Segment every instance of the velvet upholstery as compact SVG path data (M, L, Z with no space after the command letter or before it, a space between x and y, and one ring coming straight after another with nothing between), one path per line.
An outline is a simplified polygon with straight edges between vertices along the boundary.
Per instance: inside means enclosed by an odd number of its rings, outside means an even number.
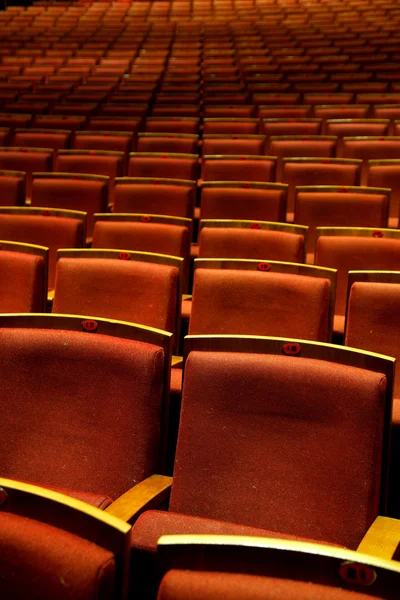
M377 123L364 121L358 122L355 120L348 122L339 120L338 122L332 122L326 123L326 127L325 129L326 135L335 135L340 137L351 136L382 136L387 135L388 126L389 122L383 123Z
M347 158L353 158L362 159L364 163L363 167L362 184L366 183L367 175L367 160L372 159L396 159L400 158L400 137L396 138L386 138L383 136L379 138L372 138L368 139L368 137L359 139L343 139L343 156Z
M119 213L129 212L138 213L168 215L189 218L193 218L193 211L195 190L191 184L186 185L168 184L156 181L150 182L145 181L141 182L139 180L134 183L120 183L117 181L115 187L114 212Z
M203 187L201 193L201 217L204 219L222 219L257 220L279 222L284 222L286 217L285 202L285 190L277 189L252 188L247 184L239 184L235 187Z
M14 135L13 142L14 146L45 148L50 148L54 150L63 149L67 148L69 144L70 132L68 131L52 131L44 132L36 130L28 130L30 129L21 131L17 130Z
M0 253L0 270L1 274L0 283L0 313L9 313L42 312L44 303L43 292L43 285L45 265L42 257L34 254L27 254L20 252L2 250Z
M0 351L2 433L0 448L3 476L57 488L66 488L77 493L88 493L117 498L131 486L157 471L163 382L162 384L164 355L160 348L145 343L108 336L73 331L5 328L0 331Z
M314 105L314 116L325 119L342 119L367 118L369 109L369 106L352 104L342 105L334 105L329 103L328 105Z
M281 120L277 119L269 120L267 119L262 122L263 133L268 136L299 135L317 135L321 133L321 121L312 120L306 121L308 120L301 121L294 119L283 119Z
M79 219L49 216L17 214L0 214L0 239L41 245L49 248L49 262L48 285L50 290L54 288L57 250L60 248L67 248L82 247L84 240L84 223Z
M261 137L254 138L250 137L247 138L243 137L228 136L214 137L211 135L203 136L203 155L263 155L265 139Z
M302 139L292 139L283 137L281 139L270 139L269 151L271 155L282 157L295 157L299 156L310 157L335 157L336 142L335 140L313 139L307 139L307 135Z
M317 241L316 249L315 264L337 269L337 281L335 311L335 315L344 315L346 307L348 270L400 270L400 239L369 237L353 237L345 236L321 236Z
M156 119L148 118L146 121L144 129L145 132L162 133L173 133L194 134L198 134L199 128L199 119L188 119L176 117L174 118L154 118Z
M51 172L53 167L53 151L44 149L39 152L32 152L28 149L7 147L9 148L0 148L0 169L22 171L26 171L26 190L27 198L31 198L32 174L34 172Z
M123 152L127 155L132 146L132 135L113 135L113 130L109 131L105 130L101 135L93 135L88 131L83 131L76 134L72 146L75 149L83 149L113 151Z
M128 175L132 177L152 177L167 178L189 180L197 180L197 157L188 156L186 157L175 157L166 155L162 156L154 155L155 156L135 155L130 157L128 171Z
M85 117L78 115L35 115L35 119L34 123L35 127L43 129L66 129L71 130L80 129L83 125L85 121Z
M254 575L231 573L171 570L164 576L159 589L157 600L374 600L380 600L381 596L376 596L369 593L365 594L361 591L323 585L311 582L301 581L295 581L288 578L282 579L271 576L265 577Z
M307 239L308 251L313 252L315 248L315 233L316 227L325 226L362 227L373 227L382 228L387 227L388 223L387 217L388 213L388 197L384 194L369 193L364 187L362 193L344 188L334 192L323 192L316 187L315 191L301 192L297 194L295 210L295 221L309 227Z
M63 314L75 314L95 316L133 322L171 332L175 331L178 284L178 268L162 264L158 264L133 260L124 260L105 258L74 258L62 257L57 262L53 312Z
M199 238L199 258L248 258L264 260L278 260L292 262L303 262L304 240L303 235L272 230L208 227L202 227Z
M262 335L299 338L325 342L329 341L329 314L330 282L326 279L302 275L296 275L273 272L248 271L229 269L200 269L195 269L193 293L192 311L189 328L189 334L229 334Z
M223 118L219 120L205 120L203 124L203 134L219 134L232 135L236 134L245 135L254 135L259 133L259 125L257 120L238 120L226 118Z
M275 180L275 160L258 160L245 157L236 156L217 158L219 159L203 157L202 178L205 181L256 181L267 182Z
M295 200L295 186L330 185L352 186L359 185L360 169L360 165L356 164L341 164L333 162L301 162L303 161L294 162L290 161L283 164L282 182L289 184L288 197L288 212L293 213Z
M15 172L11 172L4 171L0 173L0 206L19 206L25 204L25 181L24 174L22 171L19 175Z
M2 558L0 569L2 596L16 600L54 598L61 600L91 600L95 598L99 600L111 600L113 596L116 568L113 553L73 534L48 524L7 512L0 512L0 553Z
M390 215L394 220L393 226L397 228L400 208L400 161L396 164L397 161L390 164L368 164L367 185L371 187L386 187L391 189L390 211Z
M190 137L188 138L172 134L163 134L159 133L158 135L144 136L138 136L137 152L160 152L183 153L189 154L198 152L198 139Z
M107 181L97 181L80 179L78 175L75 179L69 177L63 178L42 178L44 177L33 178L32 187L32 206L48 207L83 211L87 213L87 235L91 237L93 230L93 213L107 212L108 186Z
M111 180L123 174L123 157L118 155L105 155L97 154L95 150L92 154L76 154L74 153L57 155L56 171L67 173L85 173L109 176Z

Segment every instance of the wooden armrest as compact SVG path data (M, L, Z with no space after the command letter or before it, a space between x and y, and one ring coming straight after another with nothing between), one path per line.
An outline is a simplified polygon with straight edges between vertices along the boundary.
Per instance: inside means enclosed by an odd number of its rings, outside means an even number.
M192 300L192 295L190 294L182 294L182 300Z
M86 237L85 247L90 248L92 245L92 237Z
M126 492L108 507L105 510L115 516L127 522L132 522L136 520L142 512L156 508L162 503L168 501L172 482L172 477L160 475L152 475Z
M400 520L382 516L378 516L372 524L364 536L357 549L358 552L390 560L392 559L400 543Z
M173 355L171 361L171 367L181 367L183 363L183 357L175 355Z
M50 290L47 295L47 299L49 303L52 303L54 299L54 296L55 290Z

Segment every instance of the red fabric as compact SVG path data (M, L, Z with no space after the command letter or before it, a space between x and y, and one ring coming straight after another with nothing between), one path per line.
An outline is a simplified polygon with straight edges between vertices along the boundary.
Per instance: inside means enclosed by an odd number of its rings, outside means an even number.
M221 219L258 220L278 222L284 222L286 218L285 191L280 189L276 190L261 189L245 187L239 184L238 187L203 187L201 193L201 215L202 219Z
M128 175L132 177L153 177L192 180L197 180L197 158L191 157L171 157L166 155L165 157L159 156L141 156L135 155L130 158L129 162Z
M53 312L63 314L75 314L102 317L138 323L170 332L175 332L178 275L178 268L167 265L136 261L102 258L61 258L57 263Z
M83 211L87 213L87 235L91 237L93 230L93 213L107 212L107 190L108 184L104 181L92 181L78 178L74 179L68 178L63 179L59 178L55 179L35 178L32 183L32 206L49 207Z
M349 140L343 140L343 156L348 158L371 159L400 158L400 140L386 139L383 136L381 139Z
M314 139L310 140L304 139L297 140L293 139L281 139L279 140L271 140L269 150L271 155L282 157L295 157L299 156L310 157L334 157L336 144L335 140L320 140Z
M83 222L77 219L58 217L35 215L0 214L0 239L12 241L24 242L44 246L49 248L49 262L48 285L50 290L54 288L56 259L57 250L60 248L67 248L82 247L84 239L84 231Z
M400 358L400 286L395 283L371 283L357 282L352 285L350 293L345 343L349 346ZM400 399L400 381L398 376L395 380L394 396Z
M66 129L71 130L78 129L82 127L85 121L85 117L77 115L35 115L35 126L39 128L60 129Z
M329 185L352 186L359 185L360 170L360 166L356 164L337 164L329 162L325 163L315 162L288 162L283 164L282 182L289 184L288 199L288 211L293 213L295 200L295 186Z
M56 170L60 172L69 173L85 173L102 175L106 175L112 178L121 176L123 172L123 157L111 155L69 154L63 154L57 156L57 165Z
M114 208L114 213L127 212L178 216L188 218L193 218L193 211L195 190L192 185L184 185L166 184L154 182L140 182L140 180L135 183L116 183L115 189Z
M139 127L140 123L139 119L120 118L104 117L91 117L85 126L88 130L109 131L127 131L136 133Z
M88 492L84 491L79 492L68 488L63 488L51 486L46 485L46 488L63 494L74 498L91 505L102 510L108 507L112 502L112 498L106 495L102 494L95 494Z
M203 227L200 234L199 243L199 258L244 258L266 260L278 260L292 262L303 262L304 239L302 235L271 230L230 228L221 228Z
M52 132L44 133L46 132L28 131L21 132L16 132L12 143L16 146L47 148L51 148L54 150L63 149L67 147L69 141L70 133L69 131L61 133Z
M361 123L353 122L347 123L345 122L339 123L326 123L326 135L347 136L383 136L387 133L388 123L366 123L368 122Z
M203 138L203 155L262 155L264 147L265 139L263 138L235 138L235 136L217 137L208 136Z
M72 600L78 598L82 600L110 600L113 596L116 568L113 553L75 535L47 524L9 513L0 512L0 553L2 557L0 571L2 594L6 597L15 600L54 598L61 600Z
M14 206L23 205L25 202L25 184L22 176L9 175L0 173L0 205L5 206Z
M145 132L166 133L174 133L197 134L199 129L199 123L198 119L166 119L157 118L155 119L150 118L146 120L145 127Z
M204 181L258 181L267 182L275 180L275 160L254 160L250 158L233 157L227 158L209 158L209 161L205 155L203 162L202 177Z
M382 600L383 596L365 594L359 591L342 589L339 585L334 587L306 581L296 581L288 578L282 579L270 576L263 576L234 573L171 570L164 576L159 589L157 600L369 600L373 599Z
M114 337L63 330L5 329L0 330L0 362L2 393L0 400L2 419L2 434L0 444L3 477L34 482L44 486L67 488L75 493L90 493L115 499L132 486L157 471L162 396L163 354L160 348L143 343Z
M111 151L117 151L127 153L131 150L132 142L132 137L128 135L124 136L118 135L112 135L112 131L107 131L106 135L91 135L90 132L83 132L76 135L72 147L75 149L87 149Z
M349 191L323 192L317 189L312 192L301 192L297 194L295 213L296 222L309 227L307 239L308 248L313 252L315 248L315 229L320 226L369 227L383 228L387 226L388 202L387 196L383 194L361 193Z
M369 106L359 106L351 104L346 105L326 106L322 105L313 107L315 116L325 119L357 118L367 118L368 116Z
M198 152L198 138L187 138L172 134L159 135L145 136L139 136L138 140L137 149L138 152L160 152L183 153L187 153L189 154Z
M191 352L186 365L181 416L170 505L171 511L263 528L276 532L330 542L355 548L378 512L380 488L383 425L386 379L379 373L323 361L279 355L253 355L241 353Z
M230 269L196 269L194 279L192 310L188 334L228 334L259 335L300 338L318 341L329 341L329 312L330 284L329 280L321 278L272 272L247 271Z
M17 252L4 250L0 252L0 269L1 273L0 284L0 313L42 312L43 308L43 294L44 262L42 257L32 254L28 254Z
M203 134L223 134L230 135L234 134L251 135L259 134L259 125L258 121L236 121L234 119L230 120L204 121L203 128Z
M400 239L364 237L332 236L321 236L317 242L315 264L337 269L337 280L335 314L341 315L345 314L347 292L348 270L400 270Z
M371 187L385 187L391 189L390 204L390 216L397 218L399 217L400 203L400 160L398 164L376 165L370 165L368 168L368 177L367 184Z
M29 199L31 195L32 175L33 172L51 172L53 167L53 151L49 150L40 152L31 152L9 147L9 150L0 150L0 169L10 170L25 171L26 173L26 190L27 196Z
M297 135L317 135L321 133L321 122L315 121L297 121L293 119L289 121L263 121L263 132L268 136Z

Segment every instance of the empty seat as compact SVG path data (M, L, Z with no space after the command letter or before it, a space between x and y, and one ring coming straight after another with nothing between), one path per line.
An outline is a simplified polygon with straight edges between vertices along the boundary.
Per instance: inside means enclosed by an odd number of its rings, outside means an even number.
M2 170L0 173L0 204L3 206L23 206L25 202L26 190L26 179L25 172L19 171Z
M85 314L137 323L176 334L180 312L180 299L183 258L141 252L97 249L81 250L58 250L57 259L53 308L53 313L86 315Z
M397 227L399 221L400 199L400 159L385 159L381 160L368 160L367 183L368 186L377 187L385 186L391 189L391 196L389 222L389 227Z
M396 159L400 158L400 137L390 136L383 136L379 137L369 136L362 136L358 137L346 137L342 139L343 156L347 158L355 158L363 160L363 170L360 184L365 185L367 178L368 160L383 159Z
M23 171L26 173L26 197L31 198L32 178L32 173L37 171L44 172L51 172L53 169L53 149L41 148L19 147L0 147L0 169L8 170Z
M282 181L288 184L289 188L288 193L288 220L293 220L294 216L294 209L295 191L297 186L316 185L332 185L355 186L360 184L361 170L361 161L354 159L320 158L307 158L298 157L294 158L284 158L282 162Z
M54 288L56 253L59 248L83 247L85 243L85 231L86 215L82 212L57 209L20 207L16 208L0 207L0 239L20 242L43 246L49 248L49 262L48 285L50 291Z
M295 208L295 222L309 227L307 241L307 250L309 254L306 262L312 262L315 249L315 235L316 227L374 227L379 229L387 227L390 202L390 189L385 188L334 186L315 185L317 186L300 186L296 187Z
M350 119L367 118L369 113L369 105L351 104L345 105L330 104L326 105L314 105L314 110L313 110L315 117L325 119Z
M59 129L73 131L82 128L86 120L86 117L77 115L35 115L34 119L34 123L35 127L42 129Z
M286 118L292 119L299 118L309 118L311 110L311 105L284 105L278 104L276 105L258 105L258 111L259 117L262 119L279 118L277 119Z
M100 131L76 131L74 137L72 147L76 150L80 149L99 150L123 152L127 158L129 151L132 151L133 137L132 132L104 130L104 131L98 130Z
M203 155L262 155L264 151L265 136L261 135L241 135L239 134L230 136L221 134L203 134L203 144L202 149Z
M244 182L203 182L201 188L201 219L233 219L271 221L286 221L286 213L287 186L285 184Z
M162 133L180 133L197 135L199 131L199 119L191 117L172 117L168 118L162 117L153 117L155 116L146 118L145 127L145 132Z
M32 184L32 206L36 206L76 210L80 210L87 213L87 235L91 236L93 232L93 217L94 213L107 211L108 203L108 187L109 177L101 175L73 174L64 173L34 173Z
M70 144L71 132L68 130L32 129L15 129L13 136L13 145L22 147L49 148L56 150L68 148Z
M255 182L266 182L275 181L276 161L276 157L270 156L258 156L246 155L240 156L218 155L204 155L202 165L202 181L232 181Z
M333 136L271 136L268 140L267 145L268 153L278 157L278 163L276 180L281 182L282 172L282 159L288 157L325 157L329 158L335 156L336 152L337 137Z
M348 274L349 270L400 270L400 231L392 229L355 228L337 227L332 228L321 227L316 229L316 247L315 264L337 269L337 287L334 324L334 331L343 334L346 305Z
M246 135L256 135L259 131L259 120L252 118L230 118L228 117L224 118L205 118L203 122L203 135L212 134L235 135L239 134Z
M198 154L153 153L130 153L128 172L128 177L155 178L166 178L171 179L196 180L198 175Z
M42 246L5 241L0 241L0 266L1 270L0 289L0 313L14 313L41 312L46 309L47 300L48 249Z
M298 118L262 118L262 131L267 136L305 135L317 135L321 133L322 119Z
M193 134L173 133L139 133L137 141L137 152L164 152L171 153L194 154L198 152L198 136Z

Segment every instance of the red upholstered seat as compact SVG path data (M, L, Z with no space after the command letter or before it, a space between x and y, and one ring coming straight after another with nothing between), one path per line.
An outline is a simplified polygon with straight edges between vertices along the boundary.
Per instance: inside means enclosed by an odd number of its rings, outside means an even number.
M73 130L82 128L86 120L86 116L75 115L71 115L64 114L60 115L35 115L34 122L35 127L42 129L56 129Z
M196 180L198 175L198 156L194 154L155 153L154 153L131 153L129 161L128 172L129 177L161 178L191 180Z
M71 134L69 130L52 130L30 129L16 129L14 132L13 141L13 145L23 147L50 148L54 150L64 149L69 147L70 139Z
M131 131L127 132L107 130L100 131L76 131L72 147L76 150L80 149L99 150L123 152L126 157L131 150L133 137Z
M250 135L258 134L259 130L259 123L258 119L246 118L240 118L236 119L232 118L205 118L203 124L203 134L224 134L231 135L235 134Z
M361 183L365 185L367 178L367 160L386 159L400 159L400 137L382 136L380 137L355 137L343 138L343 156L349 158L356 158L364 160L362 178Z
M389 189L361 187L344 187L315 185L317 186L301 186L296 188L295 209L295 222L309 226L307 241L308 252L313 256L315 249L315 233L316 227L326 226L361 227L370 227L383 228L388 226L388 218L390 194Z
M150 133L138 133L137 150L139 152L159 152L191 154L194 154L198 152L198 136L194 134L178 133L159 133L152 132Z
M327 105L314 105L314 115L319 118L326 119L349 119L368 118L369 105L351 104L340 105L328 103Z
M0 281L0 312L4 313L33 312L43 312L47 302L47 285L48 251L43 247L0 241L0 269L2 275Z
M0 173L0 204L4 206L22 206L25 202L26 189L25 172L21 171L16 171L2 170Z
M280 578L272 576L266 577L244 574L198 571L200 572L171 570L164 576L159 589L157 600L275 600L312 600L316 599L325 600L356 600L381 599L381 596L366 594L362 591L344 590L340 587L323 585L316 583L300 581L293 581L288 578Z
M97 319L97 329L90 329L91 320L87 323L82 317L44 315L41 322L35 317L17 315L14 317L1 316L0 356L3 394L1 404L3 432L0 450L4 457L2 470L4 476L37 483L54 488L67 488L75 492L109 496L114 500L135 484L158 470L160 434L163 430L162 415L165 390L163 385L167 346L161 341L167 334L157 334L152 343L146 341L146 332L126 324L118 324ZM21 419L15 409L17 403L25 418ZM12 455L7 450L14 447Z
M262 118L262 130L266 136L300 135L317 135L321 133L322 119L296 118Z
M367 185L371 187L386 187L391 189L390 205L389 222L389 226L393 227L397 227L398 223L400 207L400 159L389 159L385 160L368 160Z
M346 304L348 274L349 270L400 270L400 239L397 230L372 229L326 228L320 227L317 231L317 236L315 264L338 269L334 327L334 331L344 332L344 319Z
M223 181L264 182L275 181L276 158L272 157L247 155L241 156L233 156L207 155L203 157L202 170L202 181Z
M202 149L203 155L262 155L264 152L265 136L261 135L243 135L239 134L233 135L203 134L203 145Z
M23 171L26 173L26 193L28 198L31 198L32 173L37 171L44 172L51 172L53 168L53 150L44 148L5 147L0 147L0 169L8 170Z
M150 117L146 119L145 128L145 132L162 133L173 133L198 134L199 130L199 119L191 117L174 117L170 118L160 117Z
M270 136L267 148L270 155L278 156L278 163L282 164L282 159L288 157L335 157L337 138L333 136ZM281 181L282 168L278 166L277 181Z
M231 183L225 182L221 183L203 182L201 189L201 218L206 219L251 219L267 221L286 221L286 205L287 187L281 184L267 183L255 183L243 182Z
M16 209L0 208L0 239L15 241L44 246L49 248L49 262L48 285L50 290L54 288L56 256L58 248L83 247L85 240L85 213L76 211L66 211L53 209L31 208L22 208Z
M361 167L361 161L357 160L330 158L303 158L288 158L283 160L282 181L289 185L288 196L288 217L293 218L296 187L301 186L330 185L355 186L360 185Z
M265 529L279 534L313 539L355 548L378 513L380 494L385 494L385 488L381 486L381 461L387 461L387 449L383 443L384 413L388 416L391 402L386 390L386 377L381 371L383 365L376 365L377 371L362 369L362 361L350 365L347 361L356 359L357 353L350 356L345 352L337 362L331 362L330 346L317 345L315 354L308 353L312 343L298 341L301 354L293 355L284 347L285 338L267 344L265 337L246 342L242 339L218 337L207 340L208 348L196 349L196 338L187 338L187 351L180 425L169 509L170 513L153 520L146 513L137 520L132 531L132 564L135 578L143 574L142 569L150 567L154 540L165 532L174 533L174 523L181 534L183 521L171 513L177 513L197 527L196 517L228 522L226 533L231 533L232 524ZM215 523L215 529L223 533L222 523ZM343 464L352 464L351 471L343 470Z
M53 313L68 314L85 314L131 322L138 323L173 333L176 331L177 309L180 280L179 265L180 259L169 257L170 261L160 256L159 264L150 262L145 254L123 253L116 251L105 251L87 250L82 252L59 253L56 269L55 288L53 306Z

